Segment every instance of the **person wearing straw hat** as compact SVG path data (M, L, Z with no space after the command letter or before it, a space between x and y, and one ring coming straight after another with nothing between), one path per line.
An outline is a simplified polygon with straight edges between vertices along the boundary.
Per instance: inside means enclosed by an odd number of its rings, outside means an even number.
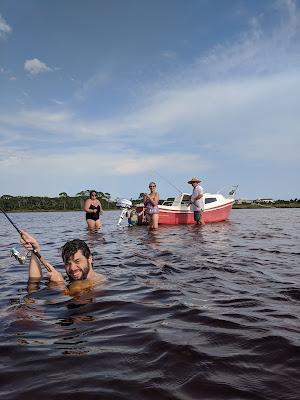
M196 177L192 177L194 178L187 182L193 186L193 191L192 193L190 202L191 206L191 210L194 211L194 219L197 225L204 225L204 223L202 220L202 213L204 209L204 193L203 189L200 185L201 180Z

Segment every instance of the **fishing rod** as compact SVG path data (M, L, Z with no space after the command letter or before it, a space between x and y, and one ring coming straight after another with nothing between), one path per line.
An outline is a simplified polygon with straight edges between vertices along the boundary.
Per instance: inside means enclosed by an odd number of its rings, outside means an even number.
M174 188L182 195L184 193L178 188L171 182L165 177L163 176L155 170L153 170L153 172L160 176L163 179L170 185ZM189 202L194 205L195 205L195 203L191 201Z
M183 194L183 192L171 182L165 177L163 176L155 170L152 171L159 176L164 180L170 185L174 188L181 194Z
M52 272L52 268L48 265L50 265L45 259L39 252L33 244L31 244L32 248L32 251L40 261L42 265L46 268L48 272ZM0 206L0 210L17 231L20 235L23 240L27 243L28 243L24 238L24 236L22 232L13 221L1 207Z

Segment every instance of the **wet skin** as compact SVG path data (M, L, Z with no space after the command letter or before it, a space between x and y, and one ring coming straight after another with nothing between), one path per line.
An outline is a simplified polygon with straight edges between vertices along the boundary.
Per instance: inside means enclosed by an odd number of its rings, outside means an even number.
M88 259L82 254L81 250L78 250L68 261L65 265L65 269L68 275L71 280L81 280L86 279L90 270L92 260L90 256Z

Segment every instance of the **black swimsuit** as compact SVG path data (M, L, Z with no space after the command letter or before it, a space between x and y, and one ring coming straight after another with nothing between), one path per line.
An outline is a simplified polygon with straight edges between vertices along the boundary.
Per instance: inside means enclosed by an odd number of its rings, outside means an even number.
M86 220L90 219L96 221L100 218L100 206L98 205L99 206L90 205L89 209L97 209L97 212L95 213L86 213Z

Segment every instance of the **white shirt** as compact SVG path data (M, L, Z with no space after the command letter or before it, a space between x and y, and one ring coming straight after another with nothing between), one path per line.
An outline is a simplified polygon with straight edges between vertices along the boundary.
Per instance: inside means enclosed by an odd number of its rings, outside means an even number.
M191 202L193 202L193 204L191 206L191 210L194 211L203 211L204 209L204 197L199 198L201 199L195 200L193 200L201 194L203 195L204 193L204 191L202 187L198 184L198 185L194 187L193 192L191 198Z

